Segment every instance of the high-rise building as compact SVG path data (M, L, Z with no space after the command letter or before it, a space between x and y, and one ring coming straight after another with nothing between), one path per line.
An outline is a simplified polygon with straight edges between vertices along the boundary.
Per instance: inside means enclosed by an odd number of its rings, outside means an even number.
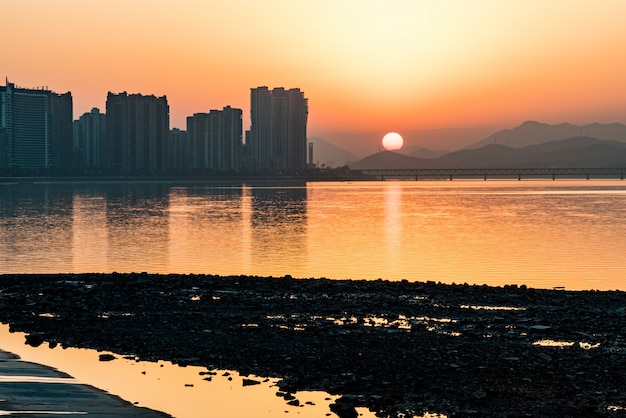
M72 151L72 97L70 92L60 95L45 89L27 89L18 87L7 81L6 86L0 86L0 166L5 168L46 169L53 167L60 169L71 168L73 156Z
M175 128L169 131L168 140L168 148L169 168L172 170L186 170L189 166L189 153L188 136L186 131Z
M242 110L227 106L220 110L212 110L208 113L197 113L187 118L187 130L190 152L190 167L196 169L205 169L225 171L239 170L240 166L242 143Z
M75 120L73 125L74 131L74 139L75 161L76 167L80 169L88 168L89 169L98 169L103 168L105 163L104 154L106 115L101 113L98 108L93 108L90 112L86 112L77 120Z
M59 94L52 92L50 97L51 101L52 129L52 165L56 174L71 173L75 166L73 139L73 103L71 93Z
M286 90L281 87L270 90L265 86L251 89L251 115L250 144L245 143L249 149L250 155L256 162L256 169L285 170L298 170L306 167L307 143L307 137L306 130L308 114L308 100L304 97L304 93L297 88Z
M105 159L107 168L114 171L129 174L156 174L164 172L167 168L168 161L167 150L167 141L169 130L169 107L165 96L160 97L123 93L115 94L108 92L106 107L106 131Z

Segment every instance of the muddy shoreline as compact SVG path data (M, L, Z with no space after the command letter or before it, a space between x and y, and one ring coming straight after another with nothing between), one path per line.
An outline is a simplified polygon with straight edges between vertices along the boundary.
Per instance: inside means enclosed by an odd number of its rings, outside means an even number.
M381 416L419 415L426 411L455 416L544 417L561 416L622 416L626 410L626 292L542 290L514 286L496 287L403 282L249 277L226 277L199 275L112 274L0 275L0 321L10 324L12 330L30 333L30 343L82 347L130 353L147 360L158 359L282 378L281 391L322 390L344 396L332 407L340 417L354 416L353 406L367 406Z

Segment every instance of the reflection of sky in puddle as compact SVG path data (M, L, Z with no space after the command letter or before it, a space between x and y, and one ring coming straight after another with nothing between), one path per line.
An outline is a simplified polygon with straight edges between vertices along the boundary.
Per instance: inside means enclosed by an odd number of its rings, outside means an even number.
M562 341L553 340L549 339L538 340L533 342L533 346L550 347L558 347L562 348L567 347L573 347L575 346L579 348L587 350L594 349L600 347L600 343L594 343L594 344L586 342Z
M279 328L300 331L324 322L339 326L345 326L358 325L366 327L375 327L386 328L388 332L404 331L409 332L416 326L425 326L425 330L451 334L441 330L441 324L455 323L458 321L450 318L442 318L422 316L411 316L399 315L395 318L391 318L384 316L378 316L370 315L360 318L353 316L347 316L339 317L311 315L312 316L300 315L269 315L265 318L277 322L275 326ZM241 324L245 327L258 327L259 325L255 323ZM289 322L281 325L279 321ZM300 322L291 323L295 320Z
M24 344L24 333L10 333L8 325L0 324L0 349L18 354L22 359L51 366L69 374L81 382L98 387L138 405L162 411L179 418L203 416L256 417L270 417L295 415L306 418L333 416L328 406L338 397L322 392L299 392L294 395L300 406L288 405L286 400L276 394L279 389L274 385L279 379L268 379L252 376L241 376L237 372L219 371L215 374L207 374L207 368L193 366L181 367L164 361L152 362L139 362L119 356L111 362L98 361L99 353L93 350L71 348L63 349L59 347L50 350L46 344L36 348ZM373 413L364 408L357 408L360 417L374 417ZM243 378L253 379L262 383L243 387Z
M526 308L517 307L509 306L498 306L478 305L460 305L460 308L464 309L481 310L488 310L511 311L519 311L526 310Z

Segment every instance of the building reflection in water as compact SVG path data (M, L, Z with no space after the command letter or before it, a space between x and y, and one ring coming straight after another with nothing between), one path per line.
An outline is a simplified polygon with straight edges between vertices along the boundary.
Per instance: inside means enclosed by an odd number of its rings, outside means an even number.
M242 241L243 228L242 189L239 184L222 186L196 186L172 187L169 197L169 266L169 271L183 273L228 274L241 274L237 268L243 264Z
M63 187L45 185L34 185L10 186L0 188L0 272L11 272L13 265L21 259L25 259L25 264L40 270L59 272L67 272L71 271L72 252L67 250L72 247L73 188L69 186Z
M286 275L299 276L306 275L307 259L308 255L306 234L307 230L307 189L306 183L292 184L288 187L249 187L250 195L250 246L249 250L251 263L255 274L261 275L267 272L272 275Z
M106 187L106 194L107 244L106 256L108 271L129 272L145 271L150 272L159 272L168 271L167 247L169 231L168 222L169 186L155 183L127 183Z
M200 187L176 187L171 190L169 212L169 259L170 271L227 275L251 274L256 275L279 275L292 274L306 254L305 238L306 218L306 184L291 188L244 185Z
M108 245L107 212L106 196L101 190L93 190L89 189L74 193L73 200L73 220L72 224L73 236L73 272L93 271L102 272L109 271L107 259Z

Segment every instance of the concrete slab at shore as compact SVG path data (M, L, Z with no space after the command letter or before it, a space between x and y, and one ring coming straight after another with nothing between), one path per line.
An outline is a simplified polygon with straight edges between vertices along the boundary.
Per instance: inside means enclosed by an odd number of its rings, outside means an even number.
M96 388L82 383L68 375L55 369L39 364L23 361L15 354L0 350L0 416L39 417L50 415L61 417L84 415L91 417L130 417L157 418L170 417L166 414L145 408L137 407L118 397Z

